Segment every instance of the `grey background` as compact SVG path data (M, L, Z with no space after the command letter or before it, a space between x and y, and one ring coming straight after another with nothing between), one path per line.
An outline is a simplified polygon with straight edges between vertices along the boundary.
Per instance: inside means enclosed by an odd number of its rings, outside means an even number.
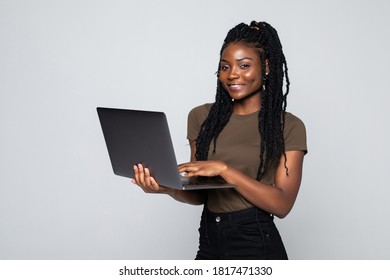
M291 259L390 259L390 220L388 179L390 127L388 123L389 85L389 4L385 1L208 1L204 0L190 1L171 0L161 1L54 1L0 0L0 259L192 259L196 254L200 208L179 203L163 195L146 195L128 180L113 175L95 109L102 106L165 111L168 116L178 161L183 162L190 158L186 137L186 120L188 111L194 106L213 101L216 83L215 74L220 46L227 31L240 22L249 23L252 19L268 21L278 30L288 62L292 85L287 109L299 116L307 125L309 153L305 159L304 176L299 196L292 212L284 220L276 220Z

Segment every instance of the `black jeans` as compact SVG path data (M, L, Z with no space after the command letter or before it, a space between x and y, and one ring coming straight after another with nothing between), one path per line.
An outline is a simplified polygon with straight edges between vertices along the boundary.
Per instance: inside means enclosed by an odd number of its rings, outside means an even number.
M255 207L239 211L226 213L211 213L205 205L202 215L199 231L200 235L199 242L199 249L195 259L199 260L234 259L276 259L283 260L288 259L286 251L279 233L273 221L273 215Z

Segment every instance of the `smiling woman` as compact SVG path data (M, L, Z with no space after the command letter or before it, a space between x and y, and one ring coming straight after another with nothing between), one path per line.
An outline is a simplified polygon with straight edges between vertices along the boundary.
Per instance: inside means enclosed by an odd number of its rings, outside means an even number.
M180 191L159 186L157 181L150 174L149 169L140 165L134 166L135 176L133 182L140 186L145 192L158 192L165 193L182 202L193 204L204 204L200 228L199 249L195 259L287 259L287 254L281 238L273 220L275 215L283 219L291 210L297 196L301 181L304 155L307 151L305 126L299 118L286 111L286 99L289 89L289 82L286 62L276 30L265 22L253 22L249 25L242 23L230 30L226 37L220 53L216 99L214 103L198 106L190 112L188 120L188 137L191 148L191 162L179 165L179 172L184 172L186 177L201 176L220 176L228 183L237 186L233 189L214 189L203 191ZM286 92L282 91L286 80Z
M259 110L261 105L260 98L262 84L262 64L256 48L250 47L243 43L238 42L231 44L224 50L222 54L219 78L224 88L235 102L235 113L239 115L249 114Z

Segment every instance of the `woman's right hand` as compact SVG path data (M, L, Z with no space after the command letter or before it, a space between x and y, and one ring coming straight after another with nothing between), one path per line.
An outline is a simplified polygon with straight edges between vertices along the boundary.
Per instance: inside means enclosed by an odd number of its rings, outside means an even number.
M138 165L134 165L134 179L130 180L133 181L131 182L141 187L145 193L169 193L170 188L164 187L159 185L155 179L151 176L150 171L148 168L144 168L142 164L136 164Z
M161 193L169 195L176 200L181 202L195 205L199 205L205 203L205 197L203 192L195 191L184 191L166 187L158 184L156 180L152 177L148 168L144 168L142 164L134 165L134 176L135 178L130 181L142 188L145 193Z

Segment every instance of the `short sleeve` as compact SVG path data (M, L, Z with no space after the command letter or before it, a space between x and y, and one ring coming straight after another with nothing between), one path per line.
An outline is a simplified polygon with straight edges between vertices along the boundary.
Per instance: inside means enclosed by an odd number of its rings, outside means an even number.
M199 133L201 125L207 117L209 112L212 105L213 104L205 104L194 108L190 111L188 115L187 126L187 139L190 141L195 141Z
M299 118L294 115L290 113L286 113L285 118L284 138L285 144L285 151L301 150L305 152L305 155L308 151L307 146L306 129L304 124Z

